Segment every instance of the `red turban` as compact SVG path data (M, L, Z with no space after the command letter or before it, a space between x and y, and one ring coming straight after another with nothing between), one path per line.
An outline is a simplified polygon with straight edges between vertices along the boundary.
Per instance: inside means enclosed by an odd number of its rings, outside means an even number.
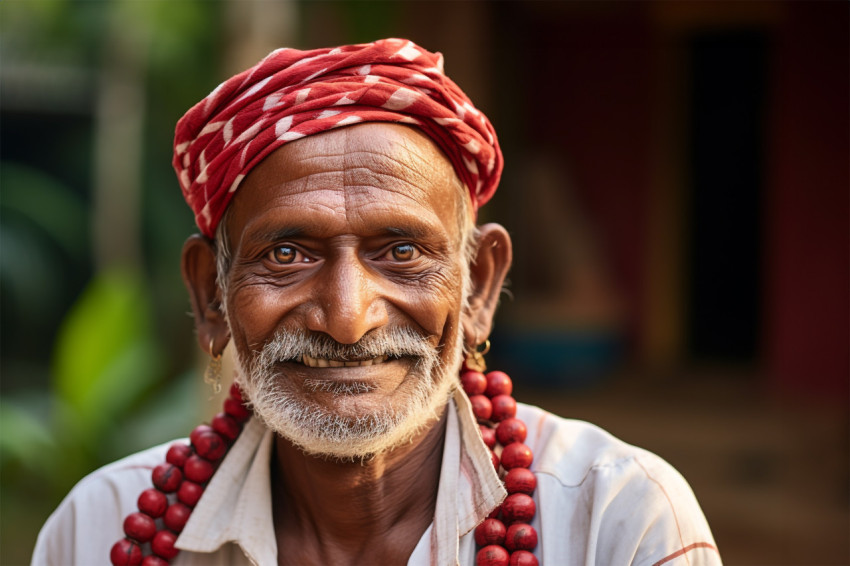
M405 39L385 39L373 43L303 51L292 49L276 49L255 66L225 81L183 116L176 126L173 162L185 198L195 214L197 224L203 234L211 238L226 208L243 178L271 152L287 142L335 128L363 122L393 122L413 125L433 139L446 155L469 192L476 208L488 201L497 187L503 163L495 132L489 121L444 73L442 54L429 52Z

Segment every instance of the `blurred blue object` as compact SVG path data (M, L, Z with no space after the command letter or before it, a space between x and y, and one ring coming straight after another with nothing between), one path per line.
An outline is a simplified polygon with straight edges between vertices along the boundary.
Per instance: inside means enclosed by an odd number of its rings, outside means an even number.
M540 329L517 330L505 329L494 333L491 339L493 347L488 357L489 368L507 371L517 382L536 387L554 387L577 388L591 386L601 383L621 362L624 349L623 339L619 332L608 329Z

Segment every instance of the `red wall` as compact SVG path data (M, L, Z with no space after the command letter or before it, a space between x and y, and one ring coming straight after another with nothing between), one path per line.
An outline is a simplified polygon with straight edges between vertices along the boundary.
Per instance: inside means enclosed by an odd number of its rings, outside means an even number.
M645 5L617 4L617 9L579 17L542 19L529 26L529 44L536 47L527 55L528 75L538 80L527 80L530 100L540 102L530 108L526 135L540 145L559 148L568 159L568 168L581 206L591 219L626 305L626 332L631 348L637 346L645 294L646 241L652 159L651 143L654 76L651 27Z
M848 3L796 2L787 5L788 13L776 36L769 150L769 185L766 193L767 266L765 276L765 346L767 373L774 389L820 396L836 396L839 402L847 403L850 374L850 300L848 212L850 208L850 144L848 140L850 92L850 59L848 55Z

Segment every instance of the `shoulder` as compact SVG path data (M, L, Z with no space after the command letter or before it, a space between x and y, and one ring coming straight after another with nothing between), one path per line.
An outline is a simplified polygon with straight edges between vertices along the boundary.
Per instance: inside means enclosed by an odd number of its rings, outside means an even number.
M653 453L622 441L601 428L588 422L563 418L536 407L519 404L518 415L527 425L528 435L526 443L535 454L534 471L551 476L563 485L577 487L589 481L595 482L601 480L617 482L635 476L642 479L656 478L682 481L681 477L674 468Z
M48 519L39 534L32 559L32 565L85 564L102 563L112 545L123 536L123 520L126 515L136 510L136 502L141 491L151 486L151 471L163 461L170 442L129 456L96 470L78 482Z
M538 501L541 526L548 536L542 536L545 553L552 544L546 539L557 540L550 553L565 552L560 563L571 563L588 560L598 563L652 564L679 556L694 563L716 564L719 560L709 527L690 487L679 472L655 454L623 442L599 427L586 422L561 418L536 407L521 404L517 414L528 426L527 444L536 456L532 468L538 479ZM696 560L697 555L705 555L705 561Z

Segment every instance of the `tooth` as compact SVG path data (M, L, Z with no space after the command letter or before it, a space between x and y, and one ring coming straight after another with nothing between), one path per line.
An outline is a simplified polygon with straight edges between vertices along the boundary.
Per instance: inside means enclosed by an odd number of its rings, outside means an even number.
M360 365L360 362L356 361L349 361L344 363L345 367L356 367Z
M373 365L374 361L373 359L366 359L368 360L363 360L360 364L360 365L365 366L369 366Z
M316 364L316 367L329 367L329 363L327 359L319 358L315 360Z
M340 361L334 360L328 360L328 363L330 367L341 367L346 366L349 364L348 363Z

